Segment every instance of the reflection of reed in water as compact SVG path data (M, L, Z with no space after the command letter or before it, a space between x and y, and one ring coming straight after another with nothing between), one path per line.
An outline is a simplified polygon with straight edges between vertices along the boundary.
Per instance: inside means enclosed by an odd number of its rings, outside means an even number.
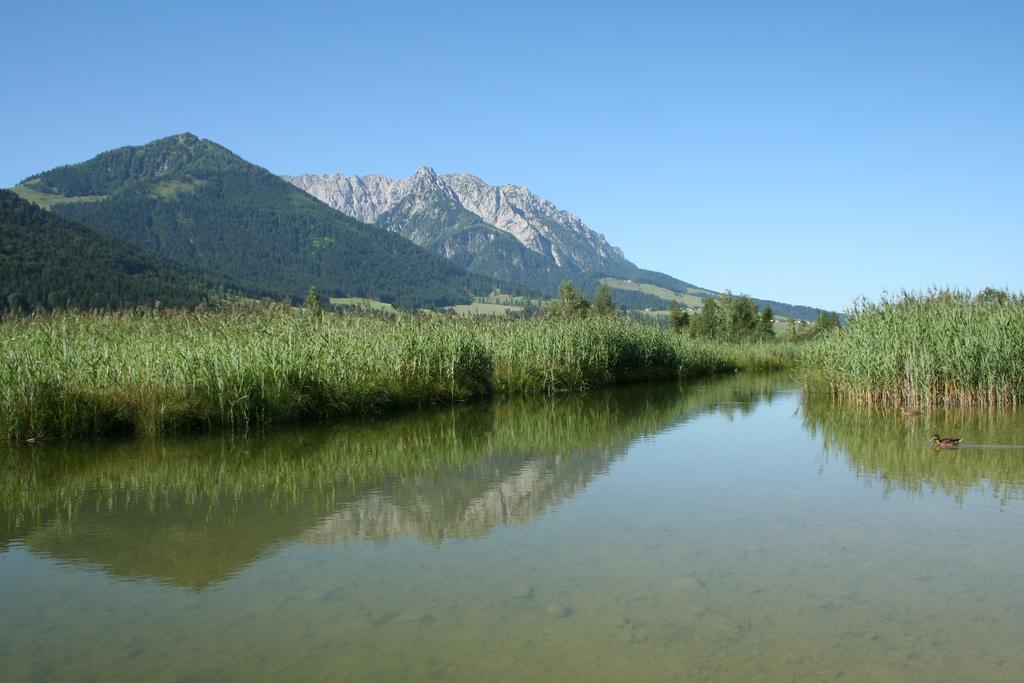
M85 502L108 510L131 504L155 509L172 502L198 508L268 492L279 505L310 495L324 497L375 486L387 479L428 476L447 469L462 470L495 453L529 456L553 456L618 448L641 436L657 432L693 414L715 410L727 415L751 412L760 400L770 401L786 380L775 376L740 375L695 386L645 385L544 399L514 399L349 424L335 428L295 428L250 438L225 435L210 437L89 443L56 442L40 446L0 447L0 511L22 524L32 524L39 515L55 515L68 524Z
M101 566L119 575L159 577L173 584L201 588L230 576L279 543L296 538L318 543L413 536L433 544L452 538L482 536L498 524L525 523L583 490L626 452L632 440L656 433L700 411L748 412L780 387L780 379L740 375L689 389L670 385L650 385L547 399L514 399L329 428L294 429L247 439L229 436L87 445L58 444L0 450L0 546L16 539L40 554Z
M1016 410L986 411L963 409L936 410L924 415L906 417L893 408L861 406L833 402L830 397L810 394L804 400L804 422L811 434L822 436L827 456L842 457L861 478L883 483L887 492L902 490L917 493L927 490L941 492L962 502L965 494L973 490L988 491L1003 502L1024 497L1024 414ZM960 434L964 441L960 448L937 451L929 443L934 432Z

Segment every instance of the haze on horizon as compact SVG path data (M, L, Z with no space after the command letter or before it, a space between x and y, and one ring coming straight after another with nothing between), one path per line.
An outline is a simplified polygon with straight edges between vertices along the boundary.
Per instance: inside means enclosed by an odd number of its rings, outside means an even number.
M339 6L334 3L138 3L23 3L7 8L0 32L3 149L0 187L55 166L84 160L106 150L189 130L279 174L342 172L406 177L425 164L442 173L469 172L492 184L521 184L576 214L639 265L710 288L842 311L856 297L932 286L1024 288L1019 258L1024 234L1024 81L1024 4L995 2L813 2L603 6L525 2L503 8L464 3Z

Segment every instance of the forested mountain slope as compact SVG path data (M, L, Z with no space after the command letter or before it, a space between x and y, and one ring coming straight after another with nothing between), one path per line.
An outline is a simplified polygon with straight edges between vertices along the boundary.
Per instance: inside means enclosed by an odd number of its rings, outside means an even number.
M0 190L0 307L21 311L70 307L79 309L161 304L168 307L193 307L206 297L213 283L165 261L40 208L7 190Z
M242 285L294 297L301 296L313 285L326 295L367 297L408 306L444 305L469 300L472 295L488 293L496 284L493 279L475 274L392 233L385 232L337 212L269 172L246 161L221 146L190 134L179 134L141 146L116 149L79 164L65 166L28 178L14 190L66 217L155 254L210 273L228 277Z

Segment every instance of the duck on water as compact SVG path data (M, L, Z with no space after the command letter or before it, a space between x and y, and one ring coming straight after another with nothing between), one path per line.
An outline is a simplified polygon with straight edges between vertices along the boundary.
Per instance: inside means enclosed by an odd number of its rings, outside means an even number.
M943 438L936 434L932 434L931 443L935 448L954 448L958 446L962 439L960 438Z

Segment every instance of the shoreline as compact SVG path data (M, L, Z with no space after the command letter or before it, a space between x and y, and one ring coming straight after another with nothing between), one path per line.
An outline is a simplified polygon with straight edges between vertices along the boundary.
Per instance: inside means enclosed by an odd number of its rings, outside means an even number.
M377 415L419 407L451 405L492 397L565 393L657 380L675 381L744 370L776 370L795 367L799 353L795 345L782 342L735 344L697 340L657 327L620 319L490 321L420 316L395 320L337 315L312 316L297 309L254 311L127 313L64 313L7 320L0 325L0 439L11 442L117 435L159 435L246 430L268 425L326 421L356 415Z

